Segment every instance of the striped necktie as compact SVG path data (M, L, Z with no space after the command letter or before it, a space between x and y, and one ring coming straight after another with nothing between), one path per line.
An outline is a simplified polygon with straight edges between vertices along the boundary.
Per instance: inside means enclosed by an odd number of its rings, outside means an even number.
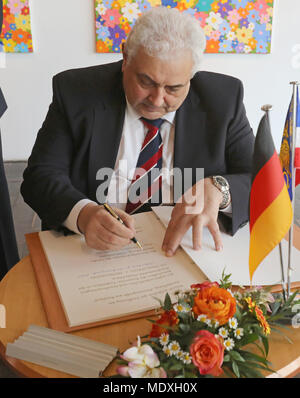
M162 119L148 120L150 119L140 118L148 130L148 131L144 140L137 163L135 173L128 191L128 201L126 207L126 212L130 214L147 210L149 210L149 204L154 205L159 205L162 201L162 196L161 192L162 180L161 172L162 166L162 155L163 145L160 132L160 128L164 120Z

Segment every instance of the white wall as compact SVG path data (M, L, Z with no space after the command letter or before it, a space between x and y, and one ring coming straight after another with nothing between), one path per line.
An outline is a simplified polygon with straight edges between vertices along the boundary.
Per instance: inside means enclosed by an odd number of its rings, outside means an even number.
M6 68L0 70L0 85L5 95L9 108L1 121L4 160L23 160L29 157L37 132L45 117L52 96L51 85L52 76L60 71L67 69L111 62L121 59L121 54L95 54L95 35L93 25L94 15L93 0L30 0L35 53L31 54L6 54ZM248 117L255 133L262 114L260 107L266 103L272 103L271 123L274 140L277 150L280 146L284 122L291 95L290 81L300 79L300 58L295 51L300 55L300 0L275 0L275 7L272 43L272 53L267 55L206 54L203 69L234 75L243 81L245 89L245 101Z

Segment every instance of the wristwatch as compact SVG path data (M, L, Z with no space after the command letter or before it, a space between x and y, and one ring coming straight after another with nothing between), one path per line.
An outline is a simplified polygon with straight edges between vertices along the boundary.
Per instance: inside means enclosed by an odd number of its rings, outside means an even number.
M223 195L223 198L221 203L220 204L219 209L221 209L221 210L225 208L230 204L231 200L230 189L228 181L223 177L221 176L212 176L212 181L213 183L219 190Z

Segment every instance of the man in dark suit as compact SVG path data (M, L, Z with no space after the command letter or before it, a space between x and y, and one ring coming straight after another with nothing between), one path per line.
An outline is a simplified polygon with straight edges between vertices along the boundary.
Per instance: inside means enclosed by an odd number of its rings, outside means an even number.
M139 18L125 45L123 61L99 66L67 71L59 74L53 78L53 100L45 121L39 133L25 172L21 191L25 200L41 217L44 228L66 228L84 234L88 245L97 249L118 249L127 244L134 233L133 218L124 211L126 203L118 209L119 215L124 219L126 226L122 225L112 218L101 206L110 196L110 183L107 192L99 190L100 185L107 183L99 171L109 168L122 173L119 161L125 160L136 165L145 134L140 116L151 121L165 118L161 130L164 151L161 160L170 168L181 170L204 168L204 178L200 181L193 175L188 191L200 196L193 211L188 211L190 203L178 196L175 191L173 201L175 205L163 244L167 256L174 253L187 229L192 225L194 249L201 247L202 228L207 227L213 236L217 250L221 249L222 243L218 222L218 216L229 233L233 234L248 221L248 207L252 153L254 138L246 116L243 104L243 89L240 81L232 77L206 72L198 72L200 59L205 47L205 38L196 20L173 9L155 8ZM127 182L126 189L130 184L130 177L121 175Z
M11 207L6 177L4 169L2 155L1 132L0 133L0 279L2 279L10 268L19 261L19 258L16 241L13 221L11 211ZM6 110L7 106L1 89L0 87L0 119ZM3 15L2 0L0 0L0 35L1 33Z

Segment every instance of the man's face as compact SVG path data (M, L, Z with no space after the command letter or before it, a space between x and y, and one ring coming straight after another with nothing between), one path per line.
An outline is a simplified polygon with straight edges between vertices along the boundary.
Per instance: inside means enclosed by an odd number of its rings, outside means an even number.
M141 46L136 55L132 58L129 64L125 53L122 67L123 75L123 83L126 96L129 102L139 115L149 119L156 119L161 117L167 113L178 109L185 99L189 90L193 64L192 56L190 51L184 50L178 53L169 60L163 60L147 55Z

